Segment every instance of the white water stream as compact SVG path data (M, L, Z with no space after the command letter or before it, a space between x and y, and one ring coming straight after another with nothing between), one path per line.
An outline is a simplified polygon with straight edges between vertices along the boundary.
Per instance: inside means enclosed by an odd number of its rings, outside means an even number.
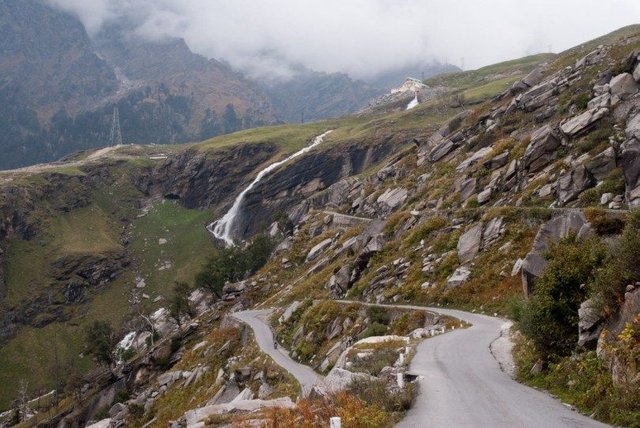
M311 144L296 152L285 159L274 163L261 170L251 184L244 189L236 198L232 206L224 216L208 225L207 230L214 235L215 238L222 240L229 246L234 245L232 235L233 226L238 214L245 196L253 188L263 179L265 175L272 171L281 165L289 161L306 153L316 146L322 143L324 139L332 130L330 130L322 134L313 138Z
M406 110L409 110L419 105L418 97L416 92L414 99L407 105Z

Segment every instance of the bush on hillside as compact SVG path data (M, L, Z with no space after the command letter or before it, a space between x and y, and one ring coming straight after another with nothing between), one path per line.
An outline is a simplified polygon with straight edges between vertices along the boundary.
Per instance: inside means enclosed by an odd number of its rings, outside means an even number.
M245 247L234 246L220 249L213 255L209 259L196 277L196 287L209 290L219 296L221 295L223 286L227 282L237 282L257 272L268 260L274 248L275 244L272 238L264 234L259 234Z
M598 305L605 314L613 313L624 301L626 285L640 280L640 209L631 212L619 241L613 245L612 255L603 268L599 270L590 287L591 296L595 298Z
M88 352L94 356L98 362L107 366L111 366L115 361L114 351L117 344L117 338L114 330L109 321L94 321L87 329L85 333L85 340Z
M570 354L578 341L578 308L587 296L586 284L592 281L597 269L603 265L608 255L608 248L597 238L580 240L573 234L553 245L546 256L549 263L541 278L537 281L532 295L519 312L519 325L522 332L532 340L542 359L549 359Z

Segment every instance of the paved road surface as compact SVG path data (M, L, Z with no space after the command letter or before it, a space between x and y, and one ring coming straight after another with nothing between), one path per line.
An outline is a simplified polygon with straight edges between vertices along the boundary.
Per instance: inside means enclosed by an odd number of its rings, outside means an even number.
M492 342L499 337L504 320L488 316L453 310L395 305L379 305L386 307L425 310L455 317L473 324L470 328L451 331L446 334L427 339L420 344L410 366L410 372L419 375L420 392L414 406L397 426L402 427L455 428L476 427L559 428L598 428L607 426L571 410L547 394L518 383L501 371L489 348ZM249 325L253 329L258 344L262 350L273 358L275 362L290 372L300 383L304 393L309 392L311 388L321 377L310 368L292 361L283 348L274 349L272 332L266 322L271 310L255 310L235 313L235 317ZM357 302L342 301L340 303L361 303Z
M323 378L309 367L298 363L292 360L289 356L287 351L280 346L276 350L274 347L273 333L268 324L268 318L273 310L253 310L247 311L237 312L233 314L234 317L250 326L254 332L255 337L258 344L262 351L269 355L275 362L293 375L299 382L303 395L309 393L314 384Z
M499 336L501 327L504 321L496 318L461 311L429 308L429 310L458 318L473 324L470 328L457 330L423 341L419 346L409 369L420 376L420 393L414 406L398 427L489 427L548 428L563 427L603 427L607 426L571 410L547 394L517 383L500 370L497 362L490 353L489 346Z

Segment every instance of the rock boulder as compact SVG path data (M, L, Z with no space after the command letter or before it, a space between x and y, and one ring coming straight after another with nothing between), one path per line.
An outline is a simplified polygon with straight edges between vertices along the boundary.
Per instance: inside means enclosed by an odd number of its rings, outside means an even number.
M635 207L640 206L640 142L634 138L633 138L622 145L622 151L620 159L620 163L623 171L625 182L625 196L630 207Z
M569 137L575 137L590 130L594 124L609 113L609 109L605 108L593 108L566 121L562 124L560 128L563 133Z
M599 181L603 180L616 166L616 156L615 151L613 147L609 147L589 161L586 167L590 174Z
M611 95L620 99L627 99L636 93L637 93L640 88L638 84L634 79L632 75L628 73L622 73L612 78L609 84L611 93Z
M584 165L580 165L575 169L567 173L559 178L557 188L557 200L560 205L564 205L576 199L578 195L588 188L593 187L596 183L596 181Z
M459 239L457 246L458 256L461 263L466 263L472 260L476 256L480 249L482 236L483 227L482 223L477 223L477 224L468 229Z
M557 150L561 144L560 138L549 125L547 125L533 132L530 143L527 147L523 158L524 162L524 167L531 172L536 172L544 168L550 162L556 159L557 155Z

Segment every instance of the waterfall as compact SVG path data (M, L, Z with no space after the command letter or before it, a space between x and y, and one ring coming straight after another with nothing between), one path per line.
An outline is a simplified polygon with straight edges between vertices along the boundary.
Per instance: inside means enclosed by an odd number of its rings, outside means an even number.
M409 110L417 106L419 103L417 95L417 91L414 98L414 99L407 105L406 110Z
M246 194L258 184L264 177L267 174L283 164L306 153L316 146L322 143L324 139L332 130L330 130L322 134L313 138L311 144L292 154L283 160L271 164L259 172L255 179L237 196L232 206L224 216L208 225L207 230L216 238L224 241L227 246L233 246L234 244L231 234L236 219L241 207L243 201Z

